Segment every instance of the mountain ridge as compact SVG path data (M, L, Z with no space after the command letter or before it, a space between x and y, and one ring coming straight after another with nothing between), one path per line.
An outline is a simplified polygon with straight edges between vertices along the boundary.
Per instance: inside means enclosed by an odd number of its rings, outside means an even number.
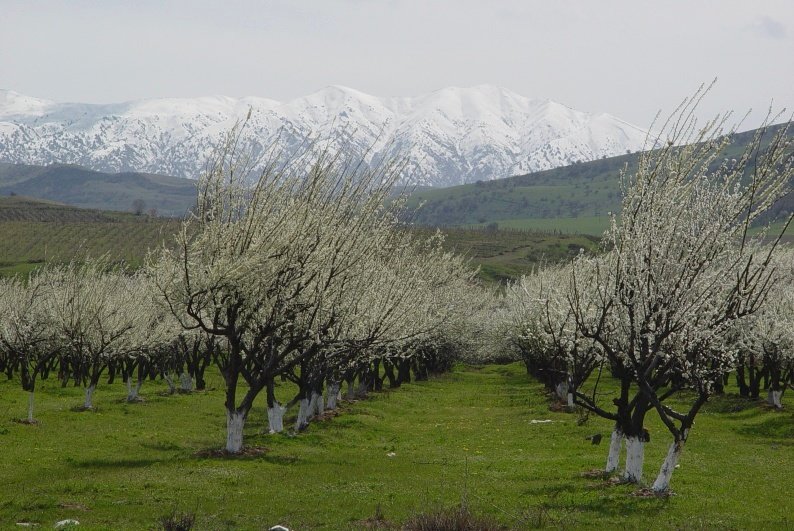
M194 98L161 98L106 104L60 103L30 97L8 90L0 90L0 162L30 164L69 163L104 172L136 171L196 178L202 171L206 160L232 126L251 112L243 134L244 147L259 155L273 145L287 154L296 152L310 138L326 139L334 150L351 149L371 162L399 156L408 160L402 183L429 186L443 186L497 179L625 153L641 149L647 132L607 113L588 114L547 99L532 99L490 84L466 88L448 87L416 97L379 97L335 84L310 94L283 103L268 98L213 96Z

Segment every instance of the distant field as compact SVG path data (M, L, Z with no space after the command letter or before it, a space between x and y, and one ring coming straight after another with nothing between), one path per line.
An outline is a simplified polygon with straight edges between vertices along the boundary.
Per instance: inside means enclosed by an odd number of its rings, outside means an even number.
M59 204L18 197L0 199L0 275L26 274L45 262L61 262L88 256L108 255L112 260L123 260L133 267L141 266L149 249L171 242L180 221L121 213L81 209ZM529 272L541 262L555 262L573 257L582 248L590 252L597 247L597 238L551 231L509 229L496 231L485 228L445 228L445 247L470 257L473 265L481 268L481 277L487 281L504 281ZM413 231L425 238L436 230L414 226Z
M609 216L585 216L577 217L546 219L529 218L517 219L504 219L497 222L499 229L513 229L529 231L540 231L564 234L578 234L596 236L600 236L609 226ZM474 227L487 227L487 223L474 224Z

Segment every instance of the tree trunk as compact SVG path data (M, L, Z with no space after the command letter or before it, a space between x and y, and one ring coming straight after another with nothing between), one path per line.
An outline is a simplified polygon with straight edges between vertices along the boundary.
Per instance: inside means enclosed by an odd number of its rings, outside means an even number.
M310 411L310 403L309 399L304 397L300 399L299 404L299 410L295 426L296 431L300 431L304 429L308 426L309 419L311 414Z
M554 388L555 395L558 400L562 402L566 401L568 393L569 387L567 383L563 381L556 384Z
M267 408L269 429L269 433L281 433L284 429L283 421L284 415L288 408L283 406L279 402L274 402L273 406Z
M89 410L93 409L93 401L92 403L93 396L96 386L92 383L86 388L85 392L84 409Z
M620 461L620 455L623 438L623 434L621 430L618 426L615 426L612 432L605 472L610 474L616 472L619 467Z
M312 391L310 402L309 414L312 417L320 415L324 412L325 408L323 395L321 390L319 391Z
M770 387L768 391L768 395L767 400L768 404L772 406L777 409L781 409L783 408L781 400L782 396L782 391L779 389L775 389L774 387Z
M231 411L227 410L227 440L225 450L229 453L235 454L242 452L243 442L243 430L246 418L246 411Z
M684 442L682 439L681 441L673 442L670 446L666 457L661 467L658 475L652 487L653 491L657 493L664 493L669 490L670 480L684 447Z
M326 392L327 396L325 409L330 410L335 410L337 407L337 402L341 397L340 390L340 386L339 382L329 381L327 385Z
M192 392L193 388L193 381L191 377L187 372L183 372L180 376L180 392L187 393Z
M633 435L626 437L626 465L625 472L623 477L626 482L639 484L642 480L642 476L644 457L645 441L642 436Z
M29 394L28 406L28 410L27 421L31 424L35 422L34 415L34 391L30 391Z
M174 394L176 391L176 387L174 382L173 379L170 374L166 372L162 375L167 384L169 388L169 394Z

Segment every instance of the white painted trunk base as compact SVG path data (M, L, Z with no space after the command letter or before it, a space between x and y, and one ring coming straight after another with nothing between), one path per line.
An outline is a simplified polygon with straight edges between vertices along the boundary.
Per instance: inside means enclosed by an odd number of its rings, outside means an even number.
M337 407L337 403L341 398L340 384L337 382L330 382L327 386L327 390L326 392L327 396L325 409L330 410L335 410Z
M778 390L773 390L770 388L768 392L768 396L767 400L768 404L778 409L782 409L782 391Z
M128 391L127 402L136 402L140 400L139 396L140 390L143 384L143 381L139 380L134 387L131 385L131 381L129 378L127 382Z
M231 412L227 411L227 434L226 451L230 453L241 453L243 442L243 429L245 422L245 415L241 412Z
M555 394L558 400L562 401L566 401L569 391L567 382L559 382L555 387Z
M276 401L274 407L267 409L269 429L269 433L281 433L284 429L283 421L284 415L287 410L288 409Z
M29 391L28 408L28 412L27 419L29 423L33 423L34 421L34 393L32 390L30 393Z
M567 394L567 407L572 410L574 407L574 397L573 393L569 392Z
M310 409L310 418L318 415L322 415L325 409L325 406L323 394L314 392L311 395L309 411Z
M193 391L193 381L191 377L188 373L183 372L180 376L179 381L180 379L180 390L183 392L188 393Z
M638 437L633 436L626 438L626 466L624 476L624 480L631 483L641 483L642 479L644 456L644 452L645 442Z
M93 384L86 388L85 392L84 409L93 409L93 404L92 400L93 398L93 394L95 390L95 386Z
M610 474L615 472L618 470L620 463L620 456L623 438L623 433L619 428L615 427L612 432L610 442L605 472Z
M679 460L680 456L683 451L684 446L684 442L673 442L670 446L666 457L661 467L657 477L652 487L653 490L658 493L668 492L670 483L671 477Z
M176 387L173 378L168 374L164 374L164 379L166 382L169 388L169 393L173 394L176 390Z
M299 410L296 421L295 428L298 431L305 429L308 425L309 418L311 414L310 409L310 401L306 398L302 398L299 403Z

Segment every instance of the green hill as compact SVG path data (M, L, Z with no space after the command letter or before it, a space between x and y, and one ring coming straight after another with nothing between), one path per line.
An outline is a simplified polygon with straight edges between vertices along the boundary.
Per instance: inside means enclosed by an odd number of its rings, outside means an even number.
M626 166L630 172L636 170L638 154L627 154L519 176L440 189L423 189L414 191L409 201L411 207L422 205L415 217L414 223L431 226L483 226L495 223L500 227L600 235L608 225L608 213L619 211L621 198L619 186L619 173ZM736 158L744 149L757 131L747 131L736 135L734 144L725 152L725 158ZM790 198L777 206L776 213L794 210L794 201ZM782 126L771 127L766 136L770 136Z
M195 180L143 173L120 173L114 174L99 172L72 165L61 165L39 166L0 163L0 196L19 195L55 201L79 207L130 212L137 206L142 211L156 210L160 216L181 217L195 202Z

